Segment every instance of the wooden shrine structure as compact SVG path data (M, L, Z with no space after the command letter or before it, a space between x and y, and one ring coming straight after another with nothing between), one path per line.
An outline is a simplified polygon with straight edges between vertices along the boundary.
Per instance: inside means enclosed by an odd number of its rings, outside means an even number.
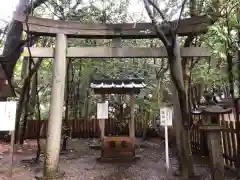
M53 159L57 159L56 153L51 151L51 148L59 149L57 145L61 138L61 133L55 129L61 128L62 124L62 112L64 98L64 93L66 70L66 58L167 58L167 53L164 47L155 48L129 47L120 47L119 42L123 39L141 39L158 38L153 26L152 23L135 23L113 24L81 24L78 22L54 20L28 16L26 25L26 17L16 14L14 17L15 20L23 23L24 30L33 35L38 36L49 36L56 37L56 43L54 48L38 47L30 48L32 58L54 58L53 65L53 73L51 101L48 131L47 138L48 136L48 145L46 151L48 152L48 156ZM207 16L199 16L181 20L177 32L178 36L196 35L207 32L208 27L216 20ZM113 41L112 47L67 47L67 38L77 38L100 39L112 39ZM181 48L181 57L208 57L212 55L206 48L196 47L190 47L188 48ZM169 33L166 29L166 24L160 24L159 27L166 35ZM30 56L26 48L22 56L28 57ZM171 26L176 27L177 21L171 22ZM51 159L46 159L46 163L51 163ZM118 42L114 46L114 41Z
M134 116L135 102L135 94L139 94L142 88L146 86L144 83L144 79L136 76L129 75L125 75L125 76L118 79L112 79L108 78L96 79L89 85L94 90L95 94L100 94L102 97L102 101L104 104L106 97L104 97L108 94L113 94L130 95L130 109L131 107L130 121L128 122L129 128L129 136L105 136L105 120L99 120L101 132L101 140L102 144L101 153L101 157L97 159L100 161L110 161L114 160L121 161L130 161L136 159L135 152L135 120ZM122 120L124 119L120 119L120 121Z

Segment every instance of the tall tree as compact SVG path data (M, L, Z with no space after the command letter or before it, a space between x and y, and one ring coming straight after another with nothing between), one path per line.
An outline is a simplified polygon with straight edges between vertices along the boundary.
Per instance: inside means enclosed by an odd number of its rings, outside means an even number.
M175 86L174 91L175 98L178 99L174 103L175 118L178 117L178 120L175 120L175 126L178 138L177 139L178 152L181 176L182 179L188 179L190 175L189 168L194 169L190 166L194 166L193 165L189 157L188 136L188 132L185 126L189 123L190 115L187 106L187 98L184 86L183 74L181 60L180 51L180 47L178 41L177 31L179 22L178 21L177 26L174 30L170 24L166 23L166 27L170 33L170 37L166 37L166 36L158 27L157 22L152 13L150 9L150 4L155 8L165 22L165 19L165 18L159 7L150 0L144 0L145 7L158 35L158 37L163 43L167 51L170 68L171 77L174 85ZM179 20L180 20L186 1L184 0L181 11L179 16Z
M11 79L13 75L14 68L18 59L19 59L20 55L22 51L22 45L26 42L22 40L23 24L20 22L13 19L9 26L9 27L5 43L2 56L5 57L3 63L2 61L2 66L0 69L0 75L1 77L5 77L5 80L9 81L8 86L12 85L11 84ZM16 8L16 14L12 16L15 17L18 15L26 15L32 12L34 8L38 7L41 4L48 0L37 0L32 3L29 3L29 0L19 0L19 4ZM1 97L5 97L5 99L9 96L10 96L9 92L3 92L8 94L2 94L0 95Z

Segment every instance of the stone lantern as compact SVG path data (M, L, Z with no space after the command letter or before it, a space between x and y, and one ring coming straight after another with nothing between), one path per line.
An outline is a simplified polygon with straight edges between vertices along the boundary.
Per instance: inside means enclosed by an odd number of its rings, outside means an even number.
M224 162L222 153L221 142L221 135L220 133L222 129L223 131L223 127L220 126L220 115L231 113L232 109L225 109L217 105L208 105L202 110L203 120L202 124L200 127L200 131L206 132L208 149L210 161L211 174L212 180L224 180Z

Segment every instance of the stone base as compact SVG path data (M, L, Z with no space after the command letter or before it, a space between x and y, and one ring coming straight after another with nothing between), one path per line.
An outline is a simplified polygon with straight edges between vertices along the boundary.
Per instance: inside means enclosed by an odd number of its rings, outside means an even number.
M46 177L44 177L42 173L40 173L36 175L35 178L35 179L40 180L53 180ZM61 172L57 173L56 178L55 176L54 180L56 179L60 179L64 177L65 173L66 172Z
M136 157L130 158L119 157L113 158L99 157L97 159L98 162L108 163L109 161L109 163L118 162L137 162L135 161L140 160L140 157L138 156L134 156Z

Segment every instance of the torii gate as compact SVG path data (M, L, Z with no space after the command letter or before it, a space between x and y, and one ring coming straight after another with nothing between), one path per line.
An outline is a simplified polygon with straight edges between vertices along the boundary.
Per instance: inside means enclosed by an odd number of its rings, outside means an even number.
M56 41L55 48L30 48L32 57L35 58L39 57L44 58L54 58L53 69L52 90L51 99L50 114L48 124L46 160L46 165L50 167L45 174L51 176L50 174L57 171L57 167L60 149L61 131L60 131L62 124L62 112L64 97L64 93L66 70L66 58L134 58L167 58L167 53L165 48L148 48L114 47L110 48L106 47L67 47L67 39L72 37L77 38L102 39L142 39L157 38L156 33L151 23L135 23L113 24L81 24L77 22L46 19L28 16L28 29L25 22L27 17L15 14L14 19L23 23L25 32L30 28L28 32L34 35L49 36L56 37ZM180 21L178 30L177 32L179 36L195 35L207 32L207 28L213 21L207 16L199 16L186 19ZM206 48L194 47L188 48L181 48L181 57L209 57L211 54ZM164 24L159 26L165 34L169 33L164 29ZM26 49L23 54L24 56L28 57L29 55ZM170 25L175 26L177 21L173 21Z

